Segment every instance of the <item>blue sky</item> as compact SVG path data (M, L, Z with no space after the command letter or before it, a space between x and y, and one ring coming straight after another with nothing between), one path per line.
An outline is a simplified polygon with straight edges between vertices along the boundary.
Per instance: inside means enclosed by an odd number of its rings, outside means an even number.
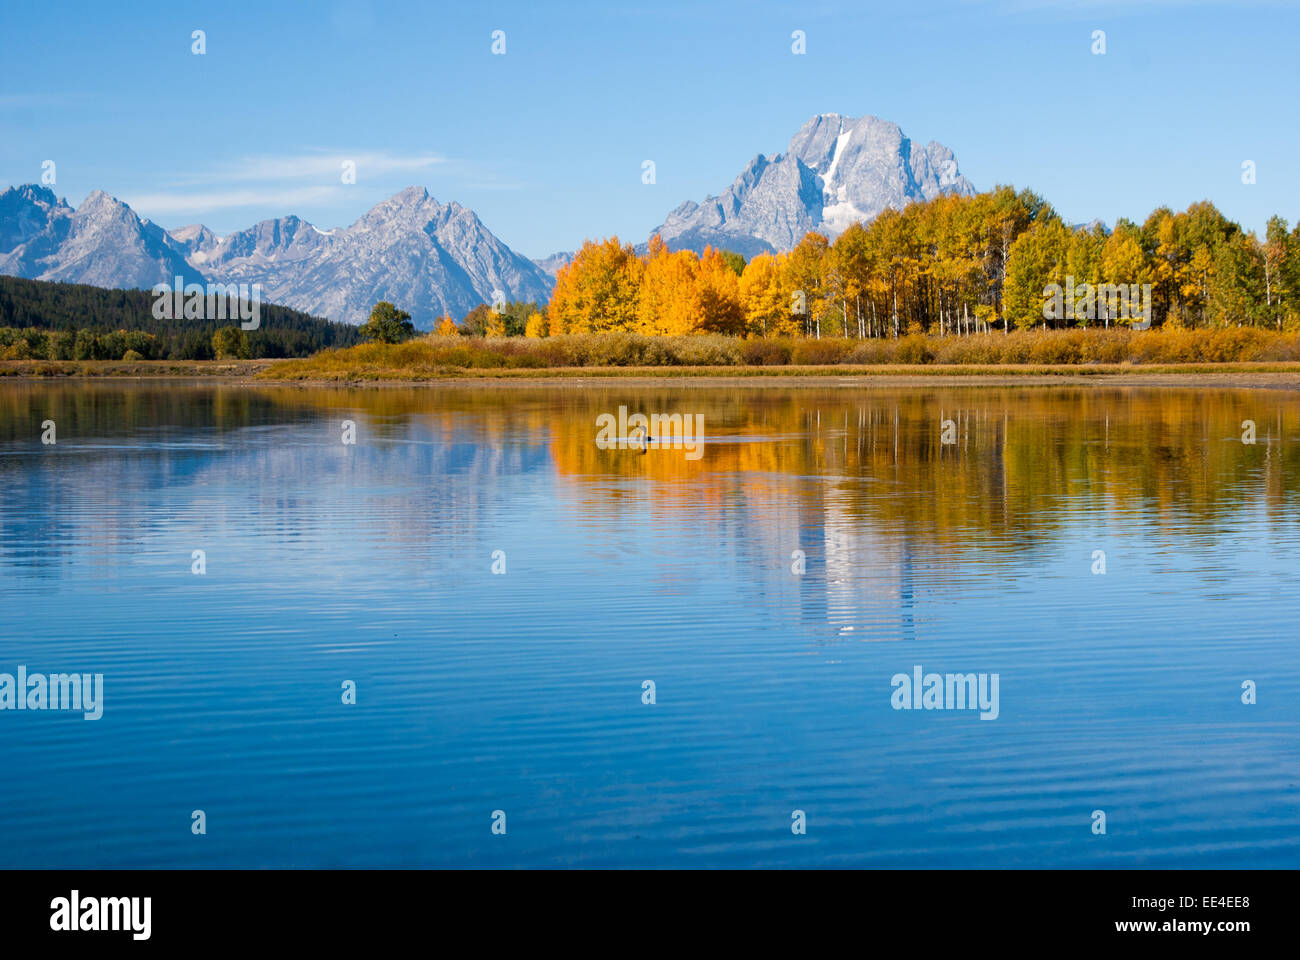
M493 232L525 255L540 257L610 233L640 241L677 204L723 191L755 153L780 153L799 126L814 113L874 114L896 122L913 139L947 144L978 189L1006 182L1040 191L1070 220L1141 218L1153 207L1210 199L1249 228L1260 229L1271 213L1300 218L1299 9L1284 2L973 0L824 3L704 2L568 3L288 2L152 3L7 3L0 32L0 185L39 181L43 160L56 161L56 192L73 203L102 188L168 228L201 221L221 233L294 212L323 228L349 224L376 202L412 183L473 208ZM357 160L357 183L340 183L341 160ZM791 32L805 31L807 54L791 54ZM506 32L506 55L492 55L492 30ZM1106 55L1092 54L1092 30L1106 31ZM195 28L207 32L204 56L190 52ZM1256 163L1257 183L1241 183L1242 161ZM645 159L656 163L656 184L641 183Z

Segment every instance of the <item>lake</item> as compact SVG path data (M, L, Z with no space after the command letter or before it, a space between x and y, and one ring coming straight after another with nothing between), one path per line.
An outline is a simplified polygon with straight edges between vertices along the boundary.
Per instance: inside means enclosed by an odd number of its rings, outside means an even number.
M0 383L0 673L103 675L98 720L71 709L0 709L2 867L839 866L904 867L1300 867L1300 394L1280 390L1082 386L656 386L608 381L598 384L336 388L145 382ZM699 451L597 444L597 419L620 410L702 417Z

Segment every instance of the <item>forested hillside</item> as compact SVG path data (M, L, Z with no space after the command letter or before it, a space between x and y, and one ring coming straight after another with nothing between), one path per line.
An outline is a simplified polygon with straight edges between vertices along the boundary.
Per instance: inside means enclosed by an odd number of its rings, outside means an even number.
M87 285L52 283L0 275L0 359L121 359L126 350L133 350L144 359L214 359L213 335L220 329L239 325L237 320L156 319L153 314L154 295L148 290L106 289ZM354 345L361 339L354 326L326 321L289 308L261 304L259 329L244 332L248 355L253 358L304 357L327 347Z

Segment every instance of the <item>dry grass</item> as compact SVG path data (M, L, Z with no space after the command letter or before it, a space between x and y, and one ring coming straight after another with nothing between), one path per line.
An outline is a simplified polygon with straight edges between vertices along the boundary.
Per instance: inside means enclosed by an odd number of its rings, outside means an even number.
M1040 330L940 338L917 336L881 340L825 339L816 340L742 339L711 335L658 337L619 333L557 336L543 339L502 338L492 339L429 336L397 345L373 344L324 351L306 359L278 361L259 376L277 380L420 380L462 376L535 376L540 371L582 370L617 375L620 370L686 375L686 368L707 368L708 375L748 375L756 367L780 367L782 373L818 373L820 368L900 366L972 372L970 367L1014 368L1078 367L1083 373L1088 367L1219 364L1300 361L1300 334L1246 328L1214 330Z
M278 361L84 361L0 360L0 377L173 377L216 376L284 381L422 381L452 378L710 377L888 375L960 376L1101 375L1120 373L1289 373L1300 369L1300 335L1239 327L1222 330L1100 330L1028 331L939 338L917 336L880 340L823 339L819 340L741 339L718 336L651 337L633 334L571 335L540 339L509 338L495 339L429 336L398 345L370 344L324 351L309 358Z
M9 360L0 362L0 377L35 378L154 378L177 377L216 377L246 378L266 369L272 361L266 360L231 360L87 361Z

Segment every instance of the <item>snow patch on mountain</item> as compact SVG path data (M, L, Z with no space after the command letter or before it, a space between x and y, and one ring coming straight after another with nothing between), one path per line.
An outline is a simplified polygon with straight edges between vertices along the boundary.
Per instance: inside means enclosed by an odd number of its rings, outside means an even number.
M671 249L701 249L707 244L729 248L750 257L759 252L791 249L809 230L836 236L853 223L869 221L886 208L900 209L909 202L930 199L945 193L974 194L974 187L959 171L953 151L934 141L922 147L914 145L895 124L873 116L855 118L829 113L813 117L796 132L784 154L755 157L725 192L699 203L687 201L671 212L657 230Z

